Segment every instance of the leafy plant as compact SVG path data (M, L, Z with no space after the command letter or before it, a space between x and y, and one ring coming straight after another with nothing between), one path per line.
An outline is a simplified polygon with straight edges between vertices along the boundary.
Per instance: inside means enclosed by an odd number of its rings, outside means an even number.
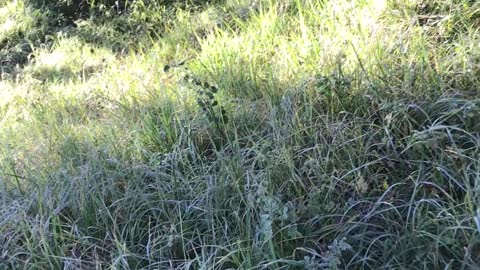
M184 83L195 91L196 95L196 101L198 106L204 113L210 123L215 125L218 131L224 136L225 136L224 128L221 128L228 123L228 116L225 107L219 104L219 100L216 96L219 90L218 87L212 84L205 80L200 79L199 77L192 73L189 69L184 67L185 62L184 61L177 64L164 66L164 72L169 72L171 68L183 68L184 71L183 78Z

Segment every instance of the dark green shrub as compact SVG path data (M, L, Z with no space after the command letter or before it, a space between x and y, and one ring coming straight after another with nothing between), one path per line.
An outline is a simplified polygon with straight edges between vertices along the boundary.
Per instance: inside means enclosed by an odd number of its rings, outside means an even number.
M58 1L54 0L26 0L28 5L37 8L48 10L53 14L61 18L63 23L71 23L77 19L86 18L93 14L97 14L101 16L108 14L122 15L128 13L134 6L139 5L149 8L162 7L172 7L187 8L191 6L200 6L211 2L213 1L201 0L62 0Z

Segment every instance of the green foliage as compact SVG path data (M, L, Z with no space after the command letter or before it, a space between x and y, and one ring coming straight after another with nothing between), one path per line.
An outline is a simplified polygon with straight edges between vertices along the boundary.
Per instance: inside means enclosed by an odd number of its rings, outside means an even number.
M192 85L196 88L197 98L196 97L197 103L201 109L206 115L209 121L216 124L218 128L220 124L228 124L228 119L225 108L222 106L218 106L218 100L214 98L218 91L218 87L211 85L206 81L201 81L200 79L193 77L195 75L187 74L184 78L188 84ZM216 111L216 107L220 108Z
M204 113L210 123L214 125L221 134L225 137L226 135L224 131L224 125L228 124L228 119L227 112L224 106L219 105L219 100L215 97L219 90L217 86L213 85L207 81L200 79L187 68L183 68L182 77L183 75L183 81L188 88L192 88L196 95L196 101L198 106ZM172 65L165 65L163 69L165 73L169 72L173 68L177 69L181 68L185 65L185 61L180 62L180 63Z
M2 76L0 82L0 269L479 269L480 241L479 186L480 150L480 118L478 0L391 1L235 0L204 3L139 1L128 2L118 15L114 2L64 2L60 1L28 2L17 0L0 6L0 55Z

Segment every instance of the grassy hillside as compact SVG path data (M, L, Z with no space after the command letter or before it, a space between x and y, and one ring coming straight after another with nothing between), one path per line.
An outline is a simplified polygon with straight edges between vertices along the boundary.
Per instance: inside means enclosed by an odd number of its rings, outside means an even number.
M120 12L109 5L91 5L89 13L62 13L62 5L38 5L39 1L13 0L0 3L0 269L480 269L480 2L468 0L354 0L350 1L282 0L232 0L191 3L182 0L165 6L151 1L133 1Z

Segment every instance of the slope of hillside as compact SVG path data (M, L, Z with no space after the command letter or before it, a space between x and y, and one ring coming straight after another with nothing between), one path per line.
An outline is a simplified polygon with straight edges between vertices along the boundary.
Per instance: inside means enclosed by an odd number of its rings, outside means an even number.
M101 4L92 4L90 12L61 13L65 6L33 5L34 1L14 0L0 5L0 269L476 269L480 267L480 2L467 0L395 1L369 0L339 1L289 0L232 0L191 3L180 1L163 6L153 1L132 1L122 9Z

